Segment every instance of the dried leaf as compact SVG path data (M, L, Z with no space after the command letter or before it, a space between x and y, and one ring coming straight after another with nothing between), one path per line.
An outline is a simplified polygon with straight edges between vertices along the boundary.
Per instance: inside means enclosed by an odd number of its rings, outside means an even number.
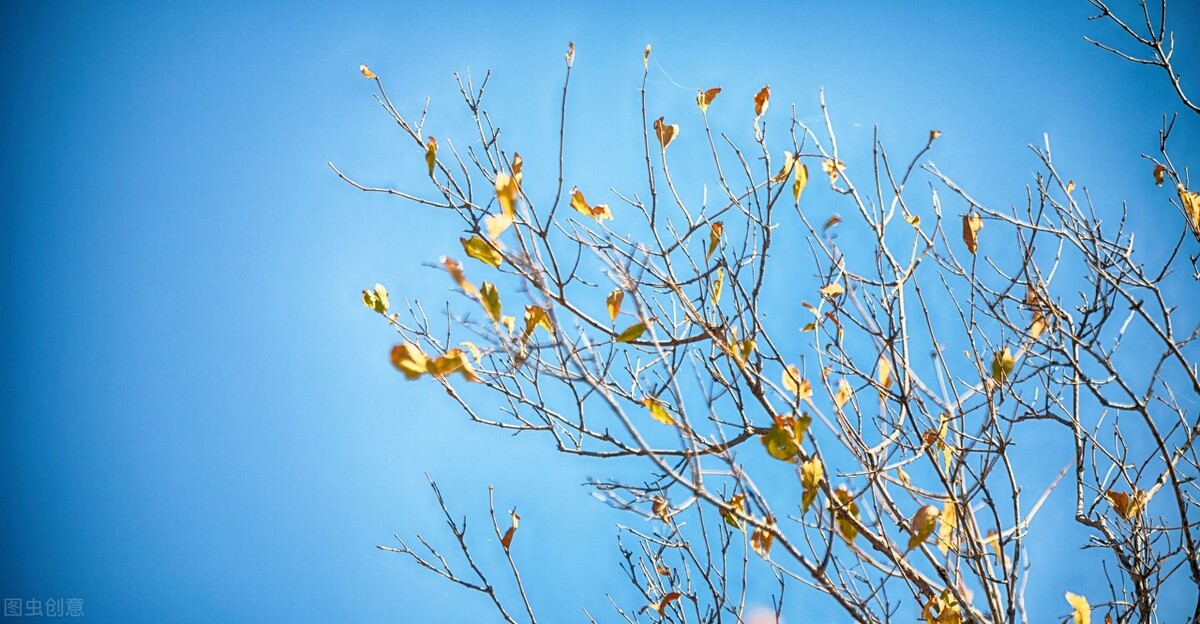
M879 385L886 391L891 389L893 381L891 373L892 371L890 362L884 354L881 354L878 359L877 372L877 377Z
M641 321L628 327L621 332L616 339L616 342L623 343L631 343L639 339L644 334L647 329L647 325Z
M1142 514L1148 501L1148 496L1146 491L1135 488L1132 496L1126 492L1116 491L1111 489L1106 491L1105 495L1109 502L1122 518L1129 520L1133 520Z
M433 176L435 167L436 166L438 145L435 137L430 136L427 142L425 158L427 163L428 175Z
M831 184L835 184L839 178L842 171L846 169L845 163L839 160L835 161L832 159L826 159L822 161L822 169L830 178Z
M859 533L850 518L857 520L860 516L860 511L846 485L839 485L833 492L835 501L831 501L830 506L837 512L835 525L839 534L849 543L853 542Z
M932 142L938 138L942 135L942 131L934 129L930 131L929 136L929 141Z
M657 138L663 151L667 148L672 141L679 135L679 128L678 124L664 124L664 117L660 117L653 124Z
M504 172L496 173L495 184L495 191L502 210L502 214L512 219L515 215L515 206L518 188L518 184L512 175Z
M484 223L488 238L494 242L496 242L501 234L509 228L514 222L513 217L503 213L498 215L489 215L484 218Z
M1153 171L1153 176L1155 180L1157 186L1161 186L1164 182L1164 176L1167 170L1165 166L1161 164L1157 164Z
M720 220L711 224L710 228L709 243L708 249L706 253L706 260L710 259L717 248L723 235L724 225Z
M793 461L797 456L805 434L813 419L805 413L799 417L785 416L775 416L772 425L766 433L760 435L760 440L771 457L783 461Z
M656 421L668 425L674 425L675 421L668 412L664 403L653 397L647 397L642 400L642 404L648 408L650 416Z
M479 297L485 311L490 319L494 322L499 322L501 317L501 305L498 292L494 285L488 282L484 282L479 293Z
M812 392L812 387L810 382L806 379L802 378L799 369L794 365L789 365L784 369L782 381L784 388L796 395L801 400L811 400Z
M564 57L568 68L572 68L575 57L575 45L572 40L571 42L569 42L568 50Z
M838 388L834 397L835 404L836 408L840 411L850 398L852 394L852 388L849 382L844 378L839 380Z
M921 220L919 216L915 215L909 215L904 218L914 229L919 229L920 224Z
M506 329L509 336L510 336L514 333L516 320L514 316L506 315L502 315L499 321L500 325Z
M730 509L722 508L720 512L721 516L725 523L734 528L743 531L745 530L743 522L741 518L746 513L745 498L744 494L735 494L726 504Z
M363 64L364 65L360 65L360 71L363 76L368 79L378 79L377 75L369 69L367 65Z
M793 155L790 151L784 151L784 163L780 170L771 180L773 182L782 182L787 179L793 168L796 163L795 157Z
M723 268L717 268L717 276L713 283L712 289L711 300L712 304L714 307L718 305L722 293L725 275Z
M937 507L932 505L926 505L919 509L910 520L910 524L909 531L911 535L910 539L908 543L907 550L911 550L924 543L933 532L940 513Z
M764 519L765 528L756 528L751 537L751 545L754 551L761 557L768 558L774 538L774 528L776 524L774 517L768 514Z
M612 214L607 204L601 204L594 206L589 205L584 197L583 193L576 187L571 190L571 206L577 211L584 215L592 217L598 222L613 219Z
M518 190L522 181L523 175L523 159L519 152L514 152L514 153L511 163L512 179Z
M670 603L680 598L681 594L678 592L674 591L669 593L668 593L659 601L648 605L642 609L642 613L648 609L651 609L659 613L666 609Z
M1035 340L1039 338L1042 333L1047 329L1048 325L1044 316L1040 310L1034 310L1029 332L1030 337Z
M662 497L654 497L652 500L652 512L654 516L665 522L669 521L671 509L668 501Z
M1073 180L1069 181L1066 187L1066 194L1069 195L1073 192L1076 186Z
M992 379L998 383L1003 384L1014 369L1015 365L1015 358L1007 346L1001 351L995 353L991 365Z
M383 314L387 312L389 308L388 292L382 284L376 283L373 289L369 290L365 289L362 292L363 303L369 308L379 313Z
M819 486L824 476L824 469L823 464L818 457L813 457L802 464L800 471L802 490L802 514L807 512L819 492Z
M481 363L482 353L478 347L473 343L469 341L462 341L459 345L466 347L477 364Z
M977 213L973 212L963 217L963 230L962 235L968 249L972 255L976 254L978 249L978 234L983 226L983 221L981 216Z
M648 61L651 51L651 45L647 44L644 51L643 59L644 69L648 70Z
M505 533L501 539L501 544L505 551L508 551L512 542L514 536L519 524L520 517L514 510L510 512L511 518L511 526Z
M445 256L441 256L440 262L450 274L458 286L465 292L470 295L474 295L478 292L475 286L465 279L465 273L461 264L457 261Z
M419 346L413 343L406 343L393 346L390 357L392 364L410 380L418 379L423 374L427 372L429 360Z
M490 244L485 240L477 235L468 239L460 238L460 242L466 254L470 257L478 260L493 267L498 267L503 260L503 256Z
M533 305L527 305L524 317L525 328L522 338L523 341L528 339L539 325L553 336L554 329L547 310L539 306Z
M755 111L756 117L761 117L767 110L769 106L770 93L770 89L769 85L765 85L755 96L754 99Z
M842 222L842 218L839 214L835 213L826 220L823 225L822 229L822 233Z
M830 299L832 299L844 293L846 289L839 283L835 282L830 284L829 284L819 290L820 293Z
M722 90L720 87L716 87L703 91L698 90L696 100L699 107L703 113L706 113L708 107Z
M952 459L953 448L948 439L949 433L950 418L948 414L943 413L939 415L939 424L935 442L937 447L941 452L945 471L949 472Z
M607 310L611 320L615 322L616 319L620 311L624 296L624 292L620 288L616 288L607 296L606 301Z
M1186 217L1195 237L1200 241L1200 193L1189 191L1182 185L1177 185L1177 192L1183 206Z
M1072 624L1090 624L1091 618L1091 608L1086 598L1082 596L1074 594L1070 592L1065 592L1065 598L1072 608Z
M956 505L951 501L946 501L941 512L939 525L937 546L941 553L946 555L954 545L952 539L957 520Z
M794 179L792 187L794 201L797 205L802 193L808 182L808 172L807 167L804 163L797 162L794 168Z
M460 349L454 348L449 350L443 355L429 362L427 366L428 371L432 376L443 378L457 371L467 382L475 382L480 380L467 358L466 353Z

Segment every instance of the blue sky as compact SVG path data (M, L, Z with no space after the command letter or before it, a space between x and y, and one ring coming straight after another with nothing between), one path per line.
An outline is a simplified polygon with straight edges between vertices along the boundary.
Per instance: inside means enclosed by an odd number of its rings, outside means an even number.
M1020 201L1036 161L1026 147L1049 132L1058 160L1110 207L1129 198L1136 223L1151 226L1170 206L1148 193L1142 153L1155 151L1161 114L1180 109L1161 76L1103 54L1082 41L1083 34L1112 35L1088 22L1086 2L715 4L558 3L542 5L367 3L9 3L0 6L3 112L2 214L4 307L0 446L3 486L0 595L25 598L82 597L94 622L492 621L487 603L373 547L419 531L448 544L423 473L438 479L453 508L483 530L488 484L496 485L497 506L521 509L531 585L545 588L537 600L546 621L579 621L581 607L607 615L604 591L625 592L617 572L612 525L622 519L577 485L602 467L554 455L539 441L471 427L433 383L405 383L386 361L394 336L359 301L359 290L381 280L394 293L434 305L451 297L443 274L422 267L458 245L454 221L403 202L355 192L325 168L328 160L372 183L419 189L423 167L371 97L371 85L357 73L362 62L384 76L396 105L412 113L431 97L430 132L440 137L469 131L451 72L492 70L491 111L532 168L552 158L565 43L579 47L571 99L570 177L608 186L634 167L619 154L634 147L642 48L652 42L651 102L667 110L690 111L695 88L718 85L744 99L769 81L779 118L789 101L810 115L823 85L845 144L869 147L873 124L900 154L920 146L930 128L940 128L938 165L998 206ZM1199 23L1194 7L1175 9L1181 67L1200 68L1200 46L1181 25ZM1195 122L1183 120L1177 157L1195 163ZM1065 613L1058 590L1038 594L1036 604ZM1089 570L1075 570L1062 580L1089 583Z

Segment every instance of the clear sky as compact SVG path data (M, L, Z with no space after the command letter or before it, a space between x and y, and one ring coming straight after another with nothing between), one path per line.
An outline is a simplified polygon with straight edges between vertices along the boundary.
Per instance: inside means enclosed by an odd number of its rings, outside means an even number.
M384 76L395 104L413 114L431 97L430 133L463 137L469 132L451 72L493 70L490 108L532 167L552 156L564 49L570 39L578 46L571 105L573 176L607 186L628 166L607 155L640 140L632 133L643 46L653 43L652 97L664 107L690 112L696 87L720 85L743 100L769 81L775 111L791 102L810 115L823 85L844 142L868 146L873 124L901 152L918 147L932 127L945 133L934 156L940 167L998 206L1021 201L1036 160L1026 147L1049 132L1057 160L1110 206L1129 198L1136 222L1149 227L1171 207L1145 190L1148 171L1138 154L1155 151L1161 114L1180 109L1162 76L1104 54L1082 41L1083 34L1113 35L1089 22L1086 2L560 3L555 4L238 2L6 2L0 5L0 130L4 154L0 175L3 303L0 424L2 597L80 597L90 622L493 621L488 603L373 547L421 531L441 545L450 540L426 487L424 472L439 480L456 512L470 514L483 542L488 484L495 484L498 506L520 508L528 578L545 621L580 621L580 606L607 618L605 590L628 596L616 567L613 524L623 518L592 499L578 483L603 467L554 455L539 441L471 427L432 382L405 383L386 361L394 336L361 306L359 291L377 281L433 307L450 297L444 274L422 267L458 245L451 220L410 204L355 192L325 168L329 160L371 182L415 189L425 175L357 71L362 62ZM1059 587L1099 587L1094 570L1058 569L1049 564L1045 590L1031 587L1031 605L1065 614ZM1173 15L1180 37L1177 63L1200 73L1199 14L1181 3ZM1196 163L1196 122L1180 126L1178 158ZM1046 509L1066 514L1070 500L1065 490ZM1163 597L1164 621L1182 603Z

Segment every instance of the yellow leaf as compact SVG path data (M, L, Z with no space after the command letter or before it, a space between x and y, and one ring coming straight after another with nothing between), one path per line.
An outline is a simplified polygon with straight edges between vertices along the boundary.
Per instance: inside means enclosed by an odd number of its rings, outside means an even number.
M996 530L990 529L987 533L982 545L986 546L990 545L997 552L997 557L1003 561L1004 557L1003 551L1003 547L1000 542L1000 535Z
M720 513L724 521L730 526L736 529L744 531L744 526L741 517L746 511L744 494L735 494L726 504L729 509L722 508Z
M500 318L499 322L506 330L510 337L514 333L516 320L514 316L504 315Z
M571 204L572 208L584 215L592 217L598 222L613 219L612 214L607 204L601 204L596 206L592 206L588 204L582 192L576 187L571 190Z
M1048 325L1044 316L1040 310L1034 310L1033 316L1029 331L1030 337L1035 340L1044 332Z
M943 133L939 130L931 130L929 134L929 141L931 142L939 138Z
M652 609L660 614L672 602L680 598L681 596L680 592L673 591L668 593L659 601L648 605L642 609L643 612L648 609Z
M753 549L760 557L767 558L771 549L774 537L774 528L776 524L774 517L768 514L764 519L765 528L756 528L751 537L751 544Z
M885 390L889 390L893 382L891 372L892 372L890 363L883 353L881 354L878 361L878 365L877 376L879 385Z
M779 172L772 178L771 182L781 182L786 180L796 162L795 158L790 151L784 151L785 162Z
M647 397L643 399L642 404L648 408L650 416L656 421L668 425L673 425L675 422L667 410L664 403L653 397Z
M654 497L652 500L652 514L664 522L668 522L669 521L671 509L668 500L662 497Z
M1161 164L1157 164L1153 171L1153 176L1155 180L1157 186L1161 186L1164 182L1164 175L1167 170L1165 166Z
M839 485L833 492L835 501L831 501L830 505L836 512L836 520L835 524L838 532L848 543L852 543L859 533L850 518L859 519L860 511L846 485Z
M429 362L427 366L428 372L435 377L443 378L457 371L467 382L475 382L480 380L463 351L454 347L438 358Z
M473 343L469 341L463 341L459 345L466 347L471 354L476 363L481 363L482 353L478 347Z
M648 329L645 323L639 322L628 327L620 333L616 339L616 342L623 343L631 343L637 340Z
M910 539L908 543L907 550L911 550L924 543L933 532L940 512L936 506L930 505L926 505L919 509L913 516L910 521L909 531L911 535Z
M606 301L607 308L610 319L614 322L618 315L622 305L624 294L622 290L618 288L616 288L607 296Z
M850 398L852 394L852 388L848 381L844 378L839 380L839 384L834 399L836 407L840 411Z
M480 300L489 318L494 322L499 322L501 315L501 305L498 292L494 285L488 282L484 282L479 293Z
M515 205L518 188L518 183L511 174L501 172L496 174L495 183L495 187L496 195L502 210L502 215L506 216L511 220L515 215Z
M840 175L840 173L846 169L845 163L839 160L835 161L832 159L825 159L822 163L822 169L829 177L832 184L836 183Z
M798 368L794 365L789 365L784 369L782 381L784 388L796 395L801 400L810 400L812 395L812 387L810 382L806 379L802 378Z
M509 550L512 541L519 524L520 517L515 511L510 511L511 519L511 526L505 533L501 540L501 544L505 551Z
M477 235L468 239L460 238L460 242L466 254L470 257L478 260L493 267L498 267L503 260L503 256L485 240Z
M1132 520L1140 515L1144 510L1147 499L1147 493L1146 491L1135 488L1132 496L1125 492L1117 491L1111 489L1106 491L1105 495L1109 502L1122 518L1128 520Z
M503 213L498 215L489 215L484 218L484 223L488 238L493 241L497 241L498 237L512 225L514 221L512 216Z
M567 67L570 68L573 66L573 62L575 58L575 46L573 42L569 42L568 50L564 57L566 62Z
M438 146L435 137L431 136L428 139L425 156L429 175L433 176L436 163Z
M363 289L362 293L363 301L366 306L377 312L382 314L386 313L389 308L388 292L382 284L376 283L372 290Z
M819 486L823 478L824 472L823 464L819 458L813 457L802 464L800 472L801 473L802 497L802 514L806 513L819 492Z
M843 294L845 290L843 286L836 282L834 282L820 289L819 292L827 297L831 299Z
M1091 608L1086 598L1082 596L1074 594L1070 592L1065 592L1065 598L1072 608L1072 624L1090 624L1091 618Z
M428 371L429 360L420 347L412 343L406 343L393 346L390 357L392 364L410 380L415 380Z
M805 413L799 417L785 416L774 416L772 427L765 433L760 435L760 440L771 457L783 461L793 461L799 452L799 445L803 442L803 438L813 419Z
M901 468L897 468L897 476L900 481L904 487L909 488L911 487L911 479L909 475Z
M1005 382L1008 376L1013 370L1015 366L1015 359L1009 348L1006 346L1003 351L997 352L994 355L991 367L992 373L992 378L997 382L1001 384Z
M795 203L798 204L802 193L808 182L808 172L807 167L804 163L797 162L794 168L794 178L792 190Z
M470 295L476 294L478 292L475 286L465 279L465 273L461 264L457 261L445 256L441 256L440 262L450 274L458 286L465 292Z
M722 293L725 275L724 270L718 267L717 272L717 276L712 287L711 302L714 307L718 305Z
M943 460L944 469L949 472L952 459L953 449L948 440L949 432L950 418L948 414L944 413L939 415L939 426L935 441L937 448L941 451Z
M651 45L647 44L644 51L643 60L644 68L648 71L648 61L651 51Z
M706 260L710 259L717 248L720 241L723 235L723 231L724 227L723 222L718 221L711 224L710 228L709 243L708 249L706 255Z
M1177 192L1181 201L1189 224L1195 237L1200 241L1200 193L1188 191L1183 185L1177 185Z
M676 124L664 124L664 117L660 117L653 124L657 138L663 151L667 148L672 141L679 135L679 126Z
M527 305L524 318L525 328L522 340L527 340L538 326L542 327L553 336L554 329L548 313L544 308L534 305Z
M905 217L905 221L906 221L915 229L919 229L920 224L921 220L919 216L915 215L910 215Z
M973 212L963 217L963 230L962 235L968 249L972 255L976 254L978 249L978 234L983 226L983 221L981 216L977 213Z
M755 95L754 100L756 117L761 117L767 110L769 106L770 93L770 89L769 85L766 85Z
M523 159L519 153L515 151L511 162L512 180L519 190L523 175Z
M360 66L360 71L365 78L370 79L378 79L378 76L374 73L364 64Z
M1069 181L1066 187L1066 192L1069 196L1072 193L1076 186L1074 182L1073 181Z
M707 109L714 99L723 90L719 87L717 87L702 91L698 90L696 100L698 105L703 113L706 113Z
M952 539L957 520L956 507L952 501L945 501L940 517L940 525L938 531L938 540L937 545L939 549L943 554L947 554L953 546Z

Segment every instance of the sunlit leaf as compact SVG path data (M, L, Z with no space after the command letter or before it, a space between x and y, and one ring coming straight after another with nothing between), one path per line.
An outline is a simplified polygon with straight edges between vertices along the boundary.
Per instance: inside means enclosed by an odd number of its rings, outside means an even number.
M1065 598L1072 608L1072 624L1090 624L1091 618L1091 608L1089 603L1085 597L1068 592L1065 592Z
M802 490L802 514L807 512L819 492L819 486L824 476L824 467L822 462L818 457L813 457L802 464L800 471Z
M720 220L711 224L710 228L709 243L708 249L706 253L706 260L710 259L717 248L723 235L724 225Z
M910 525L909 529L910 535L907 550L911 550L924 543L933 532L940 513L937 507L932 505L926 505L919 509L910 520Z
M833 492L835 501L830 501L831 508L835 509L837 516L835 524L838 532L847 542L852 543L859 533L850 518L857 520L860 516L860 511L849 490L845 485L839 485Z
M669 521L671 510L669 502L664 497L654 497L652 500L652 512L654 516L665 522Z
M881 354L878 359L877 372L877 379L879 384L885 391L890 390L893 382L891 365L890 362L884 354Z
M365 289L362 292L363 303L369 308L379 313L383 314L387 312L389 308L388 292L382 284L376 283L373 289L369 290Z
M418 345L411 343L394 345L390 355L391 363L410 380L415 380L428 371L428 358Z
M942 135L942 131L934 129L930 131L929 136L929 141L932 142L938 138Z
M607 296L606 301L607 310L611 320L615 322L621 308L624 296L624 292L620 288L616 288Z
M754 551L761 557L768 558L774 539L774 528L776 524L774 517L770 515L766 515L763 522L766 528L756 528L752 534L751 539L751 545Z
M984 546L991 546L995 551L998 557L1002 562L1004 558L1003 547L1000 540L1000 535L995 529L990 529L987 533L983 543Z
M787 179L796 163L796 159L790 151L784 151L784 163L779 172L772 178L772 182L782 182Z
M953 535L957 521L957 517L956 506L953 501L948 501L945 502L939 518L940 522L938 532L938 536L937 547L943 554L947 554L954 545L953 540Z
M606 203L593 206L589 205L584 197L583 193L576 187L571 190L571 204L572 208L584 215L592 217L598 222L609 220L613 218L611 211Z
M838 387L834 397L835 406L840 411L849 400L852 394L852 388L849 382L844 378L839 380Z
M826 231L842 222L842 218L839 214L835 213L828 218L824 223L822 227L822 232L825 233Z
M723 268L717 268L717 276L712 285L711 302L714 307L718 305L722 293L725 275Z
M534 305L527 305L524 317L525 329L521 340L528 340L536 328L540 326L553 336L554 329L549 314L544 308Z
M754 97L755 113L756 117L761 117L767 110L769 106L770 93L770 89L769 85L765 85Z
M1015 358L1007 346L1003 350L994 354L991 366L992 379L999 383L1003 384L1014 369L1015 365Z
M647 44L644 51L643 58L644 69L648 70L648 61L651 51L651 45Z
M823 295L830 299L834 298L841 295L846 291L840 283L834 282L823 287L818 291Z
M498 215L489 215L484 217L484 223L488 238L494 242L498 240L499 236L511 226L514 221L512 216L503 213Z
M427 369L430 374L436 377L443 378L457 371L467 382L475 382L480 380L470 363L464 351L457 348L449 349L444 355L428 362Z
M1047 329L1048 325L1044 316L1041 310L1034 310L1033 316L1029 331L1030 337L1035 340L1039 338L1042 333Z
M623 343L630 343L638 340L647 329L647 325L641 321L628 327L621 332L616 339L616 342Z
M360 65L360 71L363 76L368 79L378 79L377 75L369 69L367 65L363 64L364 65Z
M1069 181L1065 189L1067 194L1070 195L1074 190L1076 186L1074 182L1073 181Z
M939 424L936 436L935 443L942 455L944 469L949 472L953 454L953 447L950 443L949 438L950 416L944 412L939 415Z
M664 595L660 601L649 604L641 610L643 612L649 609L651 609L659 613L661 613L668 607L670 603L680 598L682 593L676 591L672 591Z
M1200 193L1193 192L1188 190L1182 185L1177 185L1177 192L1182 204L1190 226L1195 237L1200 241Z
M663 424L670 425L676 424L674 420L668 412L664 403L653 397L647 397L642 400L642 404L647 408L651 417L656 421Z
M983 222L982 217L977 213L973 212L963 217L962 237L968 249L972 255L976 254L978 249L978 235L983 226Z
M523 177L523 159L519 152L514 152L511 162L512 179L518 190L519 190Z
M1105 495L1107 499L1120 516L1127 520L1132 520L1143 514L1148 497L1148 493L1143 490L1135 488L1132 496L1125 492L1117 491L1110 489L1106 491Z
M783 372L782 381L784 388L796 395L798 399L806 401L811 400L812 394L812 384L806 379L802 378L799 369L794 365L788 365Z
M475 286L465 279L465 272L462 266L458 261L442 255L440 262L450 274L458 286L465 292L470 295L474 295L478 292Z
M511 336L515 329L516 320L514 316L506 315L502 315L499 321L500 325L504 327L507 331L508 335Z
M494 285L488 282L484 282L479 292L480 300L489 318L494 322L499 322L501 315L501 305L498 292Z
M501 544L505 551L509 550L520 520L520 516L514 510L510 512L511 518L511 527L507 529L501 540Z
M822 161L822 169L829 177L832 184L836 183L839 178L841 173L846 169L845 163L839 160L827 159Z
M766 433L760 435L760 440L771 457L783 461L793 461L799 452L799 447L812 420L806 413L799 417L785 416L775 416L772 425Z
M460 238L460 242L466 254L470 257L478 260L493 267L498 267L503 260L503 256L491 245L485 240L477 235L468 239Z
M466 347L477 364L481 363L482 353L480 349L472 342L468 341L462 341L459 345Z
M506 216L511 220L515 215L515 206L518 189L518 184L512 175L504 172L500 172L496 174L495 183L495 189L497 198L502 210L502 215Z
M909 475L901 468L897 468L897 476L900 481L905 488L911 488L911 479Z
M914 229L919 229L921 220L919 216L915 215L909 215L904 218Z
M742 494L735 494L726 504L730 509L722 508L720 512L722 519L730 526L736 529L744 531L744 524L740 516L745 514L746 510L745 501L745 496Z
M665 151L668 146L679 134L679 128L678 124L668 124L664 123L664 118L660 117L654 122L653 126L655 130L656 136L660 144L661 149Z
M798 204L803 191L807 184L808 180L808 173L807 166L801 162L797 162L793 169L794 173L794 179L792 187L794 202Z
M568 50L564 57L568 68L572 68L575 57L575 45L572 40L571 42L569 42Z
M1164 182L1164 176L1167 170L1165 166L1161 164L1157 164L1153 171L1153 176L1155 180L1157 186L1161 186Z
M719 87L715 87L704 91L698 91L696 99L698 105L702 112L706 113L707 109L714 99L723 90Z
M921 616L926 624L963 624L963 616L957 599L952 591L948 588L935 595L931 595L923 606Z
M428 174L432 177L436 166L438 146L435 137L430 136L427 142L425 159L427 164Z

